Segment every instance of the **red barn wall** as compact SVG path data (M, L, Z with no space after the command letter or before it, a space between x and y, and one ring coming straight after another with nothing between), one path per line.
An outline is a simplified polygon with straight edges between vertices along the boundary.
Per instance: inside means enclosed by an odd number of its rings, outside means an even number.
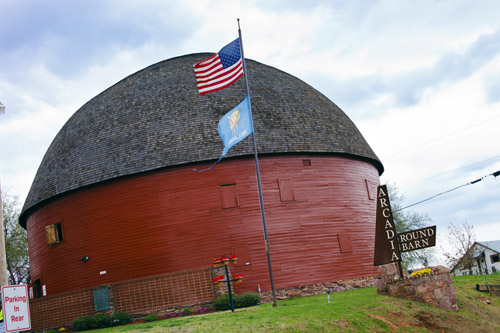
M233 271L245 275L244 283L236 287L236 292L256 291L259 284L263 290L271 290L265 249L254 163L253 159L224 160L209 171L198 173L188 166L167 169L119 179L72 192L38 208L27 219L31 280L39 279L49 295L125 280L184 270L209 267L214 257L234 253L240 257L240 261ZM276 289L319 282L340 280L375 274L373 255L375 220L375 203L373 195L379 182L378 171L371 163L340 156L284 156L260 157L260 165L269 240ZM44 227L62 221L64 241L56 245L47 245ZM91 257L86 264L78 259L85 256Z

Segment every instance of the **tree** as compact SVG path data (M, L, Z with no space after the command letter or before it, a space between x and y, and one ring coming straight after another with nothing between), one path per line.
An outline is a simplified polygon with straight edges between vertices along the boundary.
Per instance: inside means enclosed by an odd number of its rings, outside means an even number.
M433 221L427 215L408 210L401 210L404 200L404 196L400 194L398 188L393 184L388 184L387 186L389 199L390 201L392 213L397 233L400 233L417 229L423 228L429 225ZM402 259L401 263L404 270L414 267L428 267L430 262L434 259L434 248L426 248L424 249L401 253Z
M10 285L24 284L28 282L29 278L29 262L28 255L27 234L25 229L20 226L18 222L20 211L19 200L17 196L10 196L3 188L1 192L2 208L4 223L5 247L6 253L8 277Z
M474 244L476 239L474 229L466 220L463 224L457 225L451 222L447 225L448 233L448 241L451 247L451 251L444 251L444 256L445 256L447 265L452 268L459 264L459 269L472 269L474 262L474 253L470 250Z

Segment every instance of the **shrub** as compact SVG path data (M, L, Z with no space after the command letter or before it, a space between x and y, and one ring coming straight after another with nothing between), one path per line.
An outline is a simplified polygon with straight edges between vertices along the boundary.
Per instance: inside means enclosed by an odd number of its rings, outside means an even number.
M233 294L233 302L235 308L240 308L254 306L260 303L261 300L259 294L255 293L245 293L239 296ZM229 298L229 294L226 294L219 297L213 304L214 308L218 311L223 311L231 309L230 299Z
M58 331L54 329L51 329L47 330L47 333L58 333Z
M185 308L183 311L183 315L188 315L192 314L192 310L188 308Z
M125 325L132 322L131 316L127 313L122 312L118 312L118 313L113 314L111 318L112 320L112 325L114 326L118 326Z
M72 326L75 331L79 331L90 330L96 328L96 324L95 319L91 316L84 316L75 319L72 324Z
M158 320L158 316L154 314L149 314L151 315L147 315L144 319L146 322L150 322Z
M104 328L112 326L124 325L131 322L131 317L126 313L117 313L112 316L106 313L99 313L93 316L86 316L80 317L74 320L72 324L72 329L75 331L82 331L94 329L99 328Z
M261 299L258 293L244 293L241 295L237 296L236 301L235 307L239 308L248 307L254 306L260 303Z
M223 311L231 309L230 299L229 298L229 294L224 294L216 299L216 300L213 304L214 308L218 311ZM236 295L233 294L233 302L234 302Z
M95 324L95 328L104 328L112 326L112 319L110 315L106 313L97 313L99 314L94 315Z

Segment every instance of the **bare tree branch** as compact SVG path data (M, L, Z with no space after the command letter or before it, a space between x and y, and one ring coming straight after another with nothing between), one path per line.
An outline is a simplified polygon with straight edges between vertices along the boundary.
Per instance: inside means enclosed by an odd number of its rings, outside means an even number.
M471 269L474 259L472 248L476 240L475 233L473 226L466 221L462 225L457 225L451 222L447 225L448 233L448 241L452 248L450 251L445 251L444 254L447 264L450 268L454 267L458 264L460 269Z

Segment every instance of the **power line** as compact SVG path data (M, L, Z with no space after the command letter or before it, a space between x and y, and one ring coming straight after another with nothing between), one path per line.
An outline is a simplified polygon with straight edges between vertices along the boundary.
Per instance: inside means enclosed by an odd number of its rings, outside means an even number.
M424 181L430 179L444 175L450 173L469 168L469 167L479 165L500 158L500 155L496 156L488 159L477 162L458 168L448 171L438 174L434 175L421 179L407 183L400 185L402 187L409 185L410 185Z
M390 158L401 154L420 147L432 144L435 145L437 141L439 141L451 136L458 134L467 130L478 126L496 119L500 117L500 116L495 116L495 117L487 119L483 121L476 123L472 125L453 132L444 135L433 139L428 141L414 146L398 152L394 153L385 157L388 159L392 159ZM403 159L405 159L414 155L419 154L435 147L432 147L425 150L417 152L412 155L400 158L395 160L396 161ZM469 136L471 135L470 133Z
M500 175L500 170L497 171L492 173L484 176L475 180L462 185L456 187L446 191L442 192L430 197L420 201L404 207L396 210L394 212L400 211L407 208L411 207L430 200L435 198L439 196L450 192L463 187L477 183L481 181L485 178L489 176L494 176L495 178Z

